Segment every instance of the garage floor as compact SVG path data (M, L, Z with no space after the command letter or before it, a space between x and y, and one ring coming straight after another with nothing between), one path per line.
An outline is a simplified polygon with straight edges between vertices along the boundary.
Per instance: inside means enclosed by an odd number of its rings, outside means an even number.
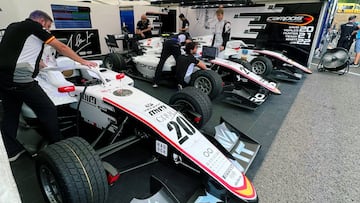
M360 112L360 106L358 101L360 89L360 69L352 68L350 73L343 76L325 72L321 73L317 72L314 64L313 73L297 83L281 83L279 87L283 95L272 95L264 104L254 111L245 110L223 103L218 99L213 102L213 116L205 128L210 131L218 123L221 115L249 136L258 141L263 146L247 174L254 184L261 202L360 202L360 169L358 162L360 155L360 127L358 123ZM129 202L132 197L143 197L149 194L149 178L152 174L167 182L172 190L183 199L200 185L199 180L191 173L180 168L175 168L164 163L159 162L122 175L117 183L110 188L109 202ZM43 202L35 176L33 160L28 156L24 155L17 161L11 164L22 199L24 203L39 203ZM163 87L153 89L150 84L140 81L135 81L137 87L166 102L174 90ZM114 155L119 162L125 162L148 152L133 148L128 152Z

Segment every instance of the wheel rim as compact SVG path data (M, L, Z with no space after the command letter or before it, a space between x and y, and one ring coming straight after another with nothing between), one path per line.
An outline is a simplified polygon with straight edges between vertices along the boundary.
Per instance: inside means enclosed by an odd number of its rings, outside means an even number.
M203 92L208 95L210 94L213 88L212 85L211 81L208 78L204 77L198 77L194 82L194 87L201 90Z
M56 180L54 175L50 169L47 166L43 165L39 167L40 173L40 177L41 185L50 203L60 203L64 202L62 200L61 194L59 189L59 185Z
M106 61L105 59L105 67L112 70L113 66L113 62L112 64L111 60L107 59Z
M192 118L190 118L188 114L185 112L188 110L194 111L195 113L195 107L189 102L185 100L178 100L174 103L173 107L177 110L181 112L187 120L191 121L192 124L195 124L192 122Z
M175 105L175 107L178 111L183 112L184 109L190 109L194 111L195 109L193 105L189 102L185 100L177 100L174 105Z
M264 62L260 61L257 61L252 64L252 69L254 73L259 74L264 74L266 70L266 64Z

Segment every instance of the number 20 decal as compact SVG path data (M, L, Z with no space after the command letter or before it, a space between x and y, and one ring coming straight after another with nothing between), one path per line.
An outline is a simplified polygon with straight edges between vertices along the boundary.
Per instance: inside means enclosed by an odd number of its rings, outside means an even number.
M167 125L168 130L171 131L175 129L179 143L182 144L190 137L187 136L192 135L196 132L194 128L188 121L181 117L177 117L176 120L177 121L170 121ZM184 136L181 130L182 129L187 133Z

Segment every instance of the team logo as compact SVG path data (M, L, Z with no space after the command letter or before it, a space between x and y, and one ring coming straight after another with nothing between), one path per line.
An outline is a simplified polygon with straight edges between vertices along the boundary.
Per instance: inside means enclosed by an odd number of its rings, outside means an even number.
M284 24L288 25L303 26L310 24L312 21L313 23L314 18L313 16L306 14L296 14L292 16L272 16L268 17L266 21L270 23Z

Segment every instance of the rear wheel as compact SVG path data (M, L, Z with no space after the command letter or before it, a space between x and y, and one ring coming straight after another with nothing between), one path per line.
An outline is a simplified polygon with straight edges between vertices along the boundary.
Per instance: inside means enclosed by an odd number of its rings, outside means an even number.
M77 137L73 137L50 145L40 152L36 160L36 171L41 187L42 192L44 195L47 202L56 203L75 203L84 202L105 203L108 195L108 185L105 170L99 157L91 146L84 139Z
M211 70L200 70L198 71L197 71L191 75L190 85L198 89L199 89L206 94L212 99L216 98L222 91L223 90L222 81L221 77L215 72Z
M104 67L114 71L119 72L122 70L125 70L126 66L126 62L123 55L122 55L118 53L109 53L104 59L103 61Z
M194 87L187 87L174 94L170 99L169 104L174 108L179 111L194 125L199 128L203 127L210 119L212 113L212 109L211 102L208 96L198 89Z
M251 61L252 68L252 72L256 73L254 74L265 76L270 74L273 70L273 66L272 61L268 58L264 56L259 56L257 57Z

